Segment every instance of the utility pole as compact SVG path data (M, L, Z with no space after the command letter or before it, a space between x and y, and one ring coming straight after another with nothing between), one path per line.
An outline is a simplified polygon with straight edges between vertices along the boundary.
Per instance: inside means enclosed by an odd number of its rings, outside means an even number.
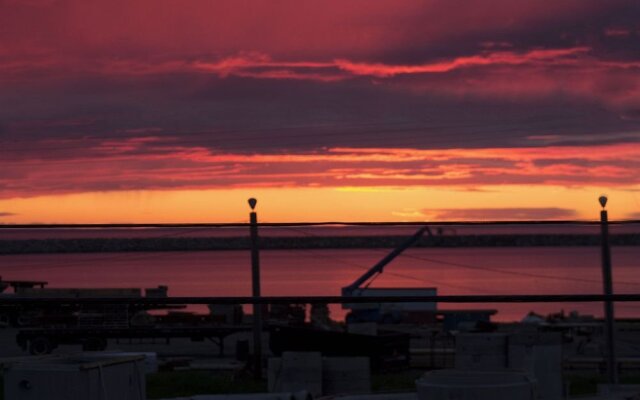
M251 208L250 217L251 254L252 270L252 295L254 299L260 298L261 294L259 246L258 235L258 228L257 213L254 211L257 203L256 198L250 198L248 202ZM254 376L257 381L262 378L262 305L258 304L253 304L253 324Z
M613 286L611 262L608 228L608 214L605 208L607 203L607 197L603 195L599 198L599 202L602 207L600 215L601 219L601 243L602 265L603 287L605 295L609 296L613 294ZM613 385L618 383L618 374L616 361L615 346L614 305L612 301L608 299L604 301L605 324L605 330L608 383Z

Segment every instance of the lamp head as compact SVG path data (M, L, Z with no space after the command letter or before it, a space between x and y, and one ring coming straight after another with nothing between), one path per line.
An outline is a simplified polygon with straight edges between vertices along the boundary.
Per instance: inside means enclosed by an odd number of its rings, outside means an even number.
M607 203L608 199L606 195L603 195L598 198L599 202L603 209L605 208Z
M256 206L257 202L258 201L254 198L250 198L248 201L248 203L250 206L252 210L254 210Z

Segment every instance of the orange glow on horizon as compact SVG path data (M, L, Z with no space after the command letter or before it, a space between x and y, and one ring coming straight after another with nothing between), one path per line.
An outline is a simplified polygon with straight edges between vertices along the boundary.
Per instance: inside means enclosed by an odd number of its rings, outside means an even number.
M596 198L605 191L610 197L609 207L611 220L637 218L638 196L634 191L595 187L573 188L557 186L488 186L467 191L462 188L442 187L429 188L415 187L404 188L382 187L288 188L260 188L156 191L152 190L80 193L0 200L0 209L10 212L0 219L2 223L149 223L246 222L249 209L246 202L249 197L256 197L259 201L257 209L262 222L322 221L416 221L439 220L438 215L446 215L448 220L467 220L465 209L486 209L488 215L472 218L482 220L496 219L494 210L524 209L539 210L540 219L572 219L593 220L598 218L599 206ZM566 214L551 213L545 218L545 210L565 210ZM497 219L518 219L514 210L515 217ZM460 217L456 217L456 210L460 210Z
M6 191L0 202L0 223L46 223L243 222L247 212L246 198L259 197L262 219L266 221L363 221L499 219L597 219L597 198L602 192L611 195L611 219L638 219L640 184L635 166L640 162L640 144L632 143L592 146L564 146L464 149L329 148L323 151L282 154L246 154L217 152L206 148L165 145L172 140L148 136L119 141L111 140L94 143L89 153L77 158L69 157L36 170L29 161L5 162L5 170L26 176L14 185L14 192ZM122 187L122 182L132 182L132 187Z

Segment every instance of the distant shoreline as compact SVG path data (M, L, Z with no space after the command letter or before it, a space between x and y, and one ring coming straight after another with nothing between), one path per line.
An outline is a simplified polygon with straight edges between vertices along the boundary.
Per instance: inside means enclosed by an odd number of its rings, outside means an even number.
M0 240L0 254L89 253L129 252L188 251L233 250L245 250L250 248L249 238L245 237L183 237L179 238L104 238ZM554 247L579 246L600 246L600 235L572 234L501 234L499 235L459 235L455 236L425 237L418 241L413 247ZM396 248L407 236L355 236L351 237L339 236L313 237L261 237L260 242L261 249L351 249ZM610 241L612 246L640 246L640 233L610 235Z

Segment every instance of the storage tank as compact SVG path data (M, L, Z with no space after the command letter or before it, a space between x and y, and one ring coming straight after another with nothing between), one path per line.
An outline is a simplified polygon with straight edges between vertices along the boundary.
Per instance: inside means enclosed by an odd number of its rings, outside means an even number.
M465 333L456 335L456 345L455 368L459 370L479 371L490 370L512 370L526 372L539 383L539 399L548 400L557 400L563 398L562 367L562 346L560 333L520 332L510 334L500 333Z
M531 377L524 373L509 371L472 371L450 370L438 370L427 373L421 378L416 381L418 400L449 400L453 399L460 400L536 400L536 383Z

